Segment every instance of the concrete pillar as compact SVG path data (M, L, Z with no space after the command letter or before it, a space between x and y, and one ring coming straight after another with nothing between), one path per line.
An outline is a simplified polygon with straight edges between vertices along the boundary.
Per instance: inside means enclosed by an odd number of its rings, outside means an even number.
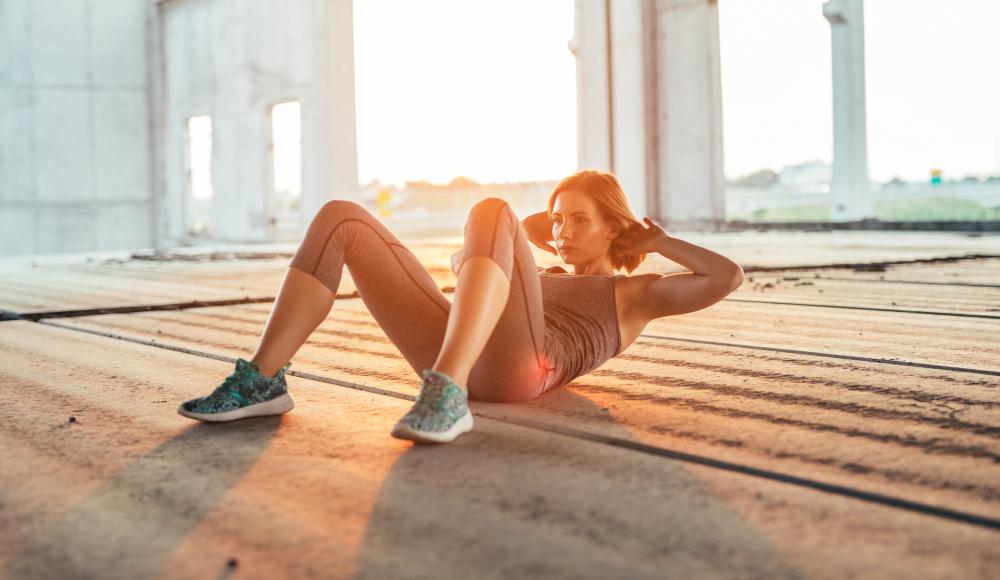
M657 107L659 192L652 198L652 210L666 227L714 228L725 221L720 58L718 6L715 0L657 0L654 4L656 39L655 56L657 63Z
M724 182L722 160L721 81L719 64L718 13L715 1L683 2L676 0L577 0L575 36L569 45L577 58L579 167L608 169L615 173L625 189L634 212L639 216L647 215L665 226L708 227L724 221Z
M611 126L609 74L608 60L606 3L602 0L575 0L575 37L569 41L569 48L576 58L577 68L577 99L578 167L612 170L611 153Z
M630 207L640 218L647 213L647 120L645 79L647 74L645 68L644 19L643 2L631 0L615 0L609 3L611 27L611 84L613 97L611 101L611 114L612 127L611 140L613 155L611 166L629 199Z
M823 13L831 27L832 51L834 146L831 192L831 221L853 221L874 216L871 200L867 156L863 0L829 0L823 6Z
M302 123L302 147L303 155L302 196L300 202L300 233L304 234L312 218L324 203L332 199L345 199L360 201L357 168L354 71L353 0L323 0L323 23L321 41L318 46L316 90L305 98Z

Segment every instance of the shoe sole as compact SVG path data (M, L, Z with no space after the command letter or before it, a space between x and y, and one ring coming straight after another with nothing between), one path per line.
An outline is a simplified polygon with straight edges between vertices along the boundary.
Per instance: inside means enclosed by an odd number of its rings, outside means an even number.
M271 400L220 413L198 413L185 410L182 403L177 409L179 415L207 422L226 422L244 418L263 416L280 415L292 410L295 406L294 401L288 392Z
M473 417L471 411L467 411L465 415L459 419L447 431L424 431L415 429L401 420L396 425L391 433L392 436L399 439L409 440L421 443L447 443L464 433L472 430L473 426Z

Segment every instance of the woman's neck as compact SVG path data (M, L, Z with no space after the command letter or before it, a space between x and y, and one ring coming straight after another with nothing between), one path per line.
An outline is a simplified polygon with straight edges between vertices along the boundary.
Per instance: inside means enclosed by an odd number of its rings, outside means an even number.
M574 266L574 275L614 275L614 270L609 262L605 260L572 265Z

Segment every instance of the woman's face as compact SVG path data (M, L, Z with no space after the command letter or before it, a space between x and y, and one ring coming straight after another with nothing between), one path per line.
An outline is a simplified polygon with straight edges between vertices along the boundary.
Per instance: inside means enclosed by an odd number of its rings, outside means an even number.
M552 236L560 256L567 264L582 264L590 262L599 262L607 257L608 251L613 240L616 236L617 228L605 221L599 211L597 203L589 196L583 193L571 190L559 193L554 203L552 213Z

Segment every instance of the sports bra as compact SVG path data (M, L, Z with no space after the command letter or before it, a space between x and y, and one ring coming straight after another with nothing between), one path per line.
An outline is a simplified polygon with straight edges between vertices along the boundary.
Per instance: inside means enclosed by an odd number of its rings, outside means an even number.
M551 362L545 390L556 388L596 368L617 354L621 346L620 332L617 314L615 291L616 275L590 274L570 274L559 265L543 269L537 266L542 289L544 316L546 324L545 351Z

